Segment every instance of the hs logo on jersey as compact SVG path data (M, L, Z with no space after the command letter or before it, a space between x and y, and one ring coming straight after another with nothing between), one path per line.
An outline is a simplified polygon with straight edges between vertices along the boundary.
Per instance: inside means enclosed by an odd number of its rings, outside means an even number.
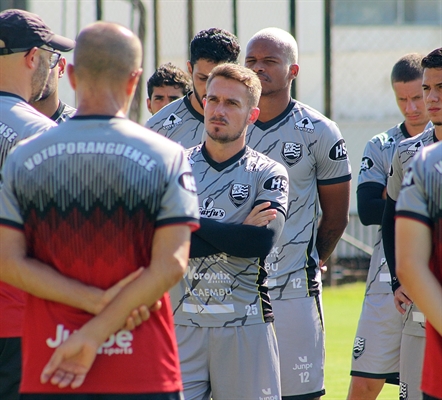
M408 168L408 169L405 174L402 183L402 188L412 186L414 183L413 176L413 172L411 168Z
M297 129L301 131L304 131L309 133L313 133L315 129L314 125L310 119L308 118L310 117L305 117L295 123L295 129Z
M347 153L346 144L344 140L345 139L341 139L336 143L334 144L329 153L329 158L334 161L341 161L347 159Z
M171 129L176 126L181 124L182 122L182 118L178 117L175 113L173 113L168 116L168 118L164 121L163 126L163 128L168 130Z
M359 174L362 174L361 173L371 169L374 166L374 162L368 157L363 157L361 163L360 170Z
M190 172L185 172L180 176L178 180L180 185L186 190L192 193L197 193L197 189L195 180L193 176Z
M280 175L269 178L266 182L265 182L263 186L265 190L273 191L277 190L283 193L286 193L288 188L288 182L285 176Z
M295 165L302 159L303 155L303 145L299 143L289 142L284 142L282 147L281 154L282 158L286 164L290 167L294 166Z
M246 202L250 195L250 185L235 183L233 184L232 184L230 188L229 197L232 202L237 208Z
M354 343L353 351L353 355L354 359L357 359L364 353L365 349L365 343L366 339L361 337L356 336Z

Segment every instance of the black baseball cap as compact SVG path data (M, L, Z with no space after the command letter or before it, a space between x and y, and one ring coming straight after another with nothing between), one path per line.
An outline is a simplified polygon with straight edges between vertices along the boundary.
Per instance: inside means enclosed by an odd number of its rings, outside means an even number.
M34 47L39 47L46 45L56 50L64 52L72 50L75 45L75 41L55 34L51 30L38 15L19 9L9 9L0 13L0 40L4 42L4 47L0 49L0 55L3 55L28 50Z

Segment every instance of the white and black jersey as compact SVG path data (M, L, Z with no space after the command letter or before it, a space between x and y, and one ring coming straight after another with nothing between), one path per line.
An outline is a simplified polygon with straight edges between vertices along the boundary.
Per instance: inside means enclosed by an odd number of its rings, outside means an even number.
M59 100L59 105L56 111L50 118L58 124L64 122L68 119L72 118L75 114L77 110L74 108Z
M191 258L183 280L171 290L175 324L199 327L224 327L250 325L273 321L273 315L266 285L267 275L263 260L258 257L239 257L223 252L208 256ZM219 222L219 225L230 224L241 225L252 209L258 204L269 201L272 208L278 209L285 217L287 204L288 184L287 172L282 165L250 148L246 147L230 159L222 163L217 163L211 159L203 144L187 150L188 157L197 186L201 224L207 219Z
M405 172L411 163L415 155L421 151L424 147L437 142L434 130L434 126L431 125L420 134L411 138L405 140L397 146L397 151L394 155L387 183L387 194L392 200L397 201L402 184Z
M386 187L389 172L394 153L398 144L403 140L410 137L405 127L404 122L393 127L388 130L373 137L367 144L364 151L358 178L358 190L362 188L372 186L377 184ZM377 232L366 283L366 294L383 293L389 294L392 293L390 272L387 263L384 252L381 227L380 226Z
M246 140L247 145L284 165L289 174L289 204L284 229L276 245L266 259L266 268L269 273L269 289L272 299L283 299L303 297L319 293L321 282L319 268L319 258L316 246L316 239L319 215L319 206L317 185L327 185L345 182L351 180L351 169L345 142L336 124L314 109L292 99L287 108L281 115L266 123L257 122L249 127Z
M186 148L191 148L201 143L204 131L204 116L197 112L193 107L189 99L188 95L169 104L164 107L149 119L146 124L147 128L151 129L181 145Z
M36 110L31 106L22 98L17 95L5 92L0 92L0 169L3 164L7 155L12 147L22 140L35 134L43 132L55 126L55 123Z

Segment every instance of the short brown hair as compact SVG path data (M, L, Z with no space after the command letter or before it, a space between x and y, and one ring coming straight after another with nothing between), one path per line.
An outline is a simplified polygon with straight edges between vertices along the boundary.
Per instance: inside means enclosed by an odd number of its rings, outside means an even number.
M256 107L259 101L261 93L261 83L256 73L249 69L240 65L229 63L225 63L217 66L212 70L210 74L206 84L207 88L208 88L213 79L218 76L237 81L243 84L247 87L249 101L250 107Z

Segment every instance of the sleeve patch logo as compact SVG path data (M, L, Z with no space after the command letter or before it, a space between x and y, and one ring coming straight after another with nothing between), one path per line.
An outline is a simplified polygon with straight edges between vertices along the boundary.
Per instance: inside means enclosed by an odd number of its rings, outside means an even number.
M229 198L234 205L237 208L244 204L250 196L250 185L235 183L231 185L229 193Z
M334 144L329 153L329 158L334 161L339 161L346 160L347 158L347 153L346 144L344 139L340 139L336 144Z
M289 142L284 142L282 147L281 154L282 158L289 168L295 165L302 159L303 155L303 145L299 143Z
M283 193L287 193L288 187L288 181L286 177L282 175L278 175L270 178L263 185L264 189L271 191L279 191Z
M197 189L195 180L193 175L189 172L185 172L180 176L178 180L180 185L186 190L192 193L197 193Z
M175 113L171 113L164 122L162 126L163 126L163 128L168 130L173 128L178 125L182 124L182 118L178 117Z
M369 170L374 166L374 162L368 157L363 157L361 163L359 175L361 173Z

